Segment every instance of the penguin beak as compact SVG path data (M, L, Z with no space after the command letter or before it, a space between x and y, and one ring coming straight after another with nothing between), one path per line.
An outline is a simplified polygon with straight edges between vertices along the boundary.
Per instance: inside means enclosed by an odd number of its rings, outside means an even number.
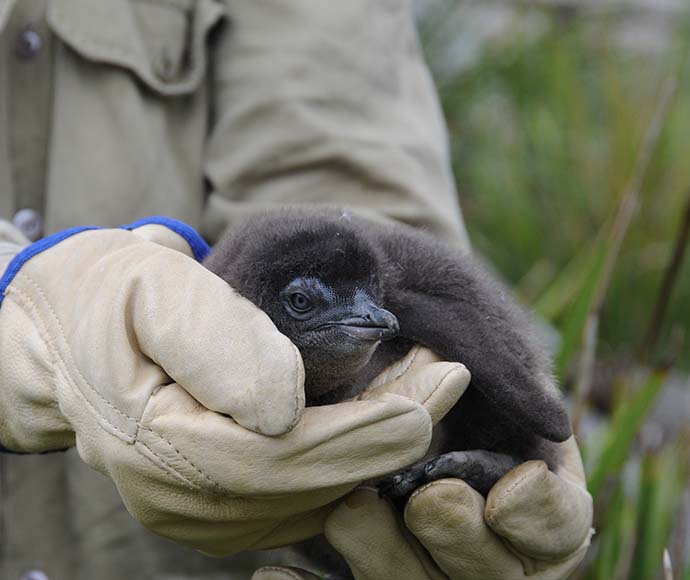
M353 338L365 341L374 341L389 340L396 337L399 332L399 324L395 315L371 302L367 301L356 305L348 314L350 315L328 323L324 326L336 327Z

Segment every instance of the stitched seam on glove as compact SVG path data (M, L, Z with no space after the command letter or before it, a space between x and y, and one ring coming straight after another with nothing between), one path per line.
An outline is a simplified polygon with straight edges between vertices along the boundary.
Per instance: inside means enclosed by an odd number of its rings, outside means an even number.
M392 369L389 367L386 371L385 379L381 380L381 385L388 383L401 377L410 369L415 361L420 350L420 345L415 345L411 350L412 354L404 368L400 369L396 368L395 376L391 376L392 374Z
M37 328L52 357L53 371L56 376L59 370L61 376L67 380L73 390L92 410L96 416L100 418L115 431L122 434L121 438L130 444L134 442L133 436L129 435L113 424L95 408L91 402L85 397L78 385L74 381L67 365L62 358L59 347L55 345L51 335L47 330L41 318L38 308L33 300L26 294L14 286L8 293L21 308L27 313L31 312L30 317L34 323L38 322ZM104 402L118 414L137 424L136 420L122 412L100 394L83 376L72 360L72 365L83 382ZM49 303L48 306L59 327L60 338L66 343L61 325ZM21 276L28 279L38 290L42 294L41 290L28 275L22 272ZM69 356L69 346L66 350Z
M304 369L301 363L301 355L298 348L290 341L290 345L293 353L294 367L299 370L295 375L295 387L293 391L295 394L293 401L293 419L288 427L286 432L292 431L301 419L301 414L297 412L301 405L303 406L303 401L300 395L301 390L300 387L304 382ZM300 403L302 400L302 405Z
M79 226L81 227L72 228L65 230L44 238L25 248L13 258L0 280L0 307L6 294L7 289L18 273L24 264L32 258L59 243L75 235L87 231L101 229L94 226Z
M73 392L90 408L94 415L106 423L113 430L121 434L120 438L128 444L139 443L148 449L161 463L157 465L150 457L146 458L159 467L171 472L196 489L202 489L199 485L194 483L177 470L145 443L137 438L138 432L143 429L151 433L168 444L184 463L188 464L208 481L214 488L221 489L221 486L194 464L167 439L150 428L142 426L139 421L116 408L113 404L101 395L82 374L73 360L71 365L85 384L104 402L117 413L135 424L137 431L134 436L127 434L110 421L84 396L79 387L72 378L67 365L62 358L59 347L55 344L42 319L38 308L33 300L25 293L14 286L10 291L10 296L29 316L33 320L40 335L52 357L53 373L61 375L70 385ZM50 304L46 303L59 328L60 338L66 343L62 326ZM38 291L45 302L45 295L35 281L23 271L20 278L26 278ZM66 353L71 357L68 346L65 346Z
M153 465L165 473L175 481L182 481L188 485L192 490L203 490L203 488L182 474L158 454L149 446L141 440L136 440L134 444L134 449L143 457ZM142 451L141 447L144 447L149 453L148 455ZM179 452L173 447L173 448L179 455ZM153 434L157 435L161 437L156 433Z
M444 375L438 383L436 388L421 402L421 405L424 406L440 391L442 391L442 386L449 376L461 370L461 367L454 366Z
M165 464L176 473L177 473L197 489L202 487L194 483L185 476L180 473L161 456L139 438L139 431L145 431L150 433L164 442L185 462L195 470L200 475L206 480L218 491L222 491L222 486L196 465L189 459L169 440L150 428L144 426L139 423L136 438L136 442L140 443Z
M35 326L42 341L45 345L48 352L53 359L51 362L55 365L56 364L54 349L52 348L50 338L42 322ZM22 294L14 289L11 290L15 293L14 300L16 304L26 312L28 306L28 310L37 313L37 307L28 297L16 296L18 294ZM36 453L15 451L6 448L0 443L0 452L4 453L22 455L27 455L44 454L67 451L67 449L60 449L44 451ZM35 322L41 318L37 316L33 316L27 311L28 317ZM17 297L28 300L29 305L21 304ZM52 372L55 376L55 370L51 367Z
M496 523L496 514L505 504L509 503L507 498L512 495L513 491L525 481L527 478L524 474L512 484L504 493L499 501L494 501L493 506L486 511L486 518L488 522L492 524Z
M499 536L505 545L515 554L519 554L521 558L528 558L533 561L554 564L566 562L571 559L581 550L589 544L589 539L591 535L591 530L577 549L571 553L561 558L549 558L541 557L537 558L531 555L523 553L515 548L509 540L499 534ZM522 483L528 479L527 475L523 475L510 486L502 496L500 502L494 502L494 506L486 510L485 516L486 520L492 527L497 524L497 517L496 512L500 511L502 506L509 503L509 497L513 492L515 488L519 487Z
M19 276L26 279L37 291L43 299L44 303L50 312L57 327L63 348L52 344L52 339L48 346L54 348L56 357L56 361L62 363L65 371L69 376L69 371L67 366L67 362L63 360L61 350L64 350L65 355L69 358L70 365L76 372L81 381L102 401L117 414L129 421L138 424L138 419L130 416L119 409L101 394L96 389L84 376L75 362L72 357L70 348L62 324L52 306L48 301L44 292L35 280L25 272L20 272ZM128 435L124 432L113 425L104 417L99 412L98 415L119 432L123 433L127 439L133 439L133 435ZM24 294L24 299L29 301L33 305L32 299L20 290L13 288L12 291L21 295ZM34 309L39 319L38 310L34 305ZM77 385L74 386L81 392Z
M367 399L372 398L389 383L399 379L405 375L413 365L420 350L421 346L417 344L410 349L406 355L382 371L374 380L375 385L366 389L355 398L357 399ZM405 363L403 368L401 363Z

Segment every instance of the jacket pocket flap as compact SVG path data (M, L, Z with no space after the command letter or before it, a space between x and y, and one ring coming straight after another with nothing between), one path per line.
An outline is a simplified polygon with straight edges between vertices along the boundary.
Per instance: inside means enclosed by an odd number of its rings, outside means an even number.
M92 0L50 0L48 7L48 21L54 33L84 59L126 68L135 74L146 86L163 95L170 96L192 93L199 86L205 74L207 63L206 38L208 33L224 14L224 8L217 0L140 0L96 2Z

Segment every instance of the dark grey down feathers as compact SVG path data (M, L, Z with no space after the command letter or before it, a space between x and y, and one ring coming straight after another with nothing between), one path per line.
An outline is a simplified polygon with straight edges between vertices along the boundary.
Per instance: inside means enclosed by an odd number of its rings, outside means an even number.
M269 315L277 327L299 347L305 364L307 404L329 404L355 395L390 362L401 357L414 343L422 343L449 361L463 362L473 376L467 391L437 429L434 457L386 479L381 486L382 493L403 500L420 484L447 476L461 477L484 495L505 472L527 459L544 459L552 470L556 461L553 442L562 442L571 435L570 423L554 385L549 359L536 341L528 318L506 291L468 256L424 233L405 226L377 224L333 210L304 210L276 211L251 219L222 240L204 264Z

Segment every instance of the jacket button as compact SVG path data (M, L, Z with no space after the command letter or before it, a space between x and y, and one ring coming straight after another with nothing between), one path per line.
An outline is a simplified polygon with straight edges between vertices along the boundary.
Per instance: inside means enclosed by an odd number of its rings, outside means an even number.
M15 53L19 58L27 60L32 58L39 53L43 45L43 41L39 33L30 28L25 28L17 37L15 43Z
M13 224L32 242L37 240L42 237L43 231L43 221L40 215L36 211L26 208L18 211L13 218Z
M50 580L48 576L42 571L38 570L32 570L24 573L20 578L20 580Z

